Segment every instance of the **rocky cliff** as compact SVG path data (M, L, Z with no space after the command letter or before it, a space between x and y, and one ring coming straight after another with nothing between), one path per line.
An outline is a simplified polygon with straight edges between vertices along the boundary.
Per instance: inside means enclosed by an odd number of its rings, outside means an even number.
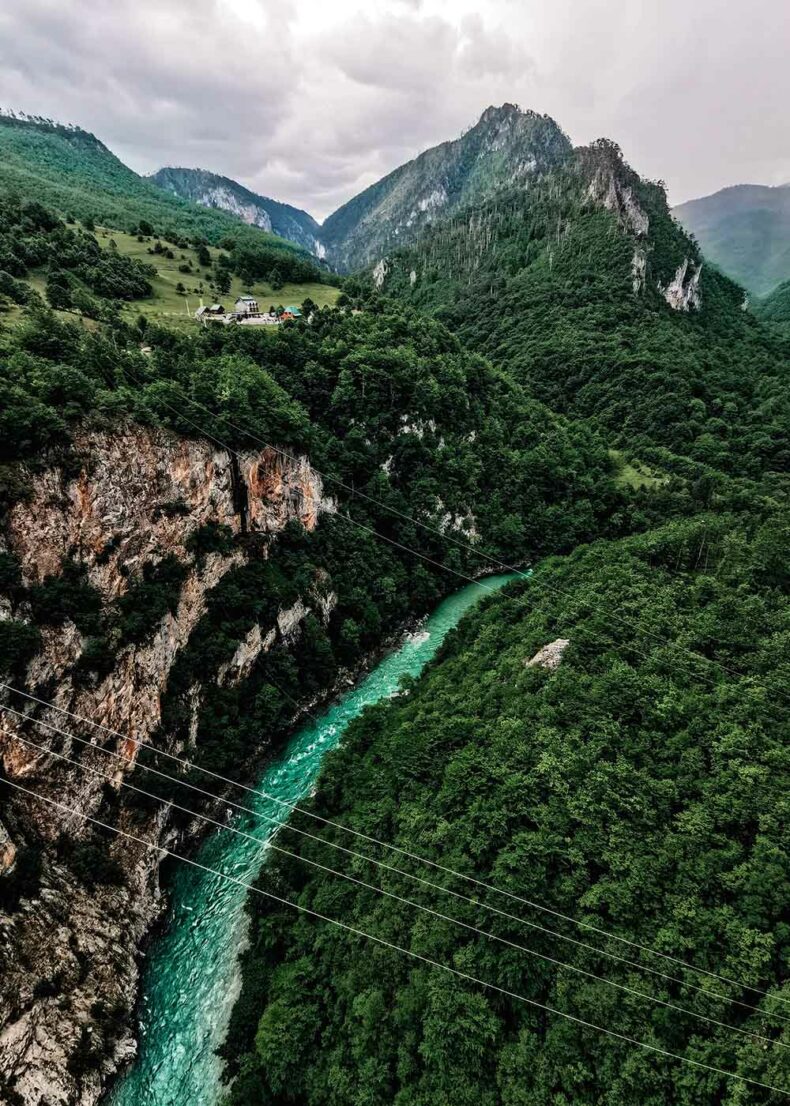
M241 218L247 224L278 235L303 247L318 257L323 256L323 248L319 240L320 228L317 222L305 211L251 191L236 181L203 169L173 168L159 169L149 180L166 191L202 206L224 211Z
M74 815L28 795L3 789L0 830L0 880L22 880L24 893L14 903L0 898L0 1101L25 1106L96 1103L105 1078L135 1050L128 1017L136 995L140 944L160 908L157 852L113 834L96 853L96 829L78 816L90 815L160 846L174 837L165 806L129 810L120 784L133 767L141 743L189 756L195 725L171 732L162 722L162 702L173 666L204 612L207 596L223 577L253 557L265 557L290 519L311 531L333 503L324 497L321 480L305 457L288 460L273 450L230 456L206 441L181 439L167 432L128 425L113 433L85 430L76 435L70 455L23 474L29 494L7 513L3 536L4 549L19 565L23 586L0 614L24 623L32 617L28 596L45 581L57 581L66 564L79 563L85 584L106 608L119 601L147 570L169 558L179 566L179 590L167 612L144 640L127 642L97 672L87 675L81 665L87 637L69 616L40 626L40 644L24 674L25 691L108 729L97 728L3 689L0 701L20 714L0 713L0 761L5 778L79 812ZM225 685L242 681L258 655L278 641L294 643L308 610L326 620L334 599L316 578L308 594L276 616L271 625L255 626L221 670L205 671L204 680ZM199 554L197 539L209 527L225 527L223 548ZM109 878L98 878L91 864L109 867ZM201 685L193 687L194 711L200 710ZM79 761L79 768L55 755Z

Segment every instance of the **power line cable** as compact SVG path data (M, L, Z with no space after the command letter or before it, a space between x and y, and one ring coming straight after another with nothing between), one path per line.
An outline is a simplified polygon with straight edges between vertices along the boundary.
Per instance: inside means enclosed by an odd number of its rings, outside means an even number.
M210 867L165 847L119 829L69 806L5 778L5 784L44 802L158 853L168 855L207 873L236 884L278 903L335 926L457 977L576 1024L653 1053L691 1065L718 1075L790 1097L790 1091L671 1051L597 1024L460 970L355 927L317 911Z
M747 1037L790 1050L790 1045L752 1030L742 1028L646 993L637 989L523 945L376 885L303 856L274 843L273 839L262 838L137 786L121 779L121 786L196 819L275 851L307 865L386 897L481 936L498 942L510 948L647 1001ZM15 734L15 740L48 756L53 756L83 772L112 783L115 777Z
M523 579L530 579L530 574L515 566L510 565L443 531L349 485L340 478L327 474L310 464L312 469L323 479L332 481L351 494L360 497L437 536L488 561L492 566L513 573ZM240 426L225 415L215 412L186 393L179 382L166 377L160 378L177 387L185 400L214 418L221 418L231 427L247 435L250 439L297 464L299 459L245 427ZM698 652L681 646L640 625L640 632L675 651L684 653L715 666L730 675L752 680L751 675ZM356 526L389 543L463 579L476 583L477 580L392 539L338 510L337 515ZM231 454L240 459L239 452L214 436L200 424L193 421L165 400L159 399L164 406ZM541 578L541 584L557 595L566 597L571 593ZM614 610L607 613L632 631L636 628ZM125 365L124 369L140 387L146 387L145 383ZM303 492L304 497L320 506L321 501ZM593 635L612 644L617 645L614 639ZM637 654L648 657L644 652L632 647ZM779 688L779 694L786 698L783 692ZM755 686L765 686L755 682Z
M143 769L229 807L262 819L275 826L311 839L345 854L360 859L429 887L527 927L555 937L568 943L695 991L721 1002L737 1005L756 1012L762 1016L790 1022L786 1016L773 1012L767 1012L750 1003L723 995L635 961L582 941L443 886L363 853L352 850L295 826L288 822L281 822L248 807L213 793L138 760L135 764ZM51 730L65 737L117 759L126 767L130 763L128 758L60 728L42 719L38 719L1 704L0 710L8 712L23 720ZM286 808L289 813L296 811L302 812L302 808L261 790L257 790L242 784L235 785ZM397 847L322 818L315 816L318 821L344 830L399 853L405 852ZM129 738L100 724L56 707L52 707L75 719L105 730L125 741L132 741L140 747L142 743L137 739ZM468 879L485 887L489 886L463 874L411 853L404 853L414 859L462 879ZM768 998L784 1001L781 997L717 975L716 978L744 990L756 991ZM188 768L194 767L186 761L171 754L163 753L168 758ZM541 912L558 913L540 904L522 900ZM637 944L637 948L662 956L667 955ZM618 940L627 940L616 935L599 930L604 936ZM557 915L582 927L587 925L564 915ZM677 962L694 971L704 971L682 961ZM19 693L40 703L45 702L23 692ZM217 776L221 781L234 784L223 776ZM143 745L145 751L160 752ZM216 774L195 766L200 771L205 771L212 776ZM490 890L500 891L491 885ZM10 687L0 683L0 687Z

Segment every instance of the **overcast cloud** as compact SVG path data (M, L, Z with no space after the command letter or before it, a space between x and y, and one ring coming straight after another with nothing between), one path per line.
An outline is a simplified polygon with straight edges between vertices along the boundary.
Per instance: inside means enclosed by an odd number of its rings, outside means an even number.
M305 208L319 218L423 148L459 134L489 105L510 101L551 114L577 144L604 135L618 141L635 169L666 180L674 203L742 181L775 184L790 181L790 133L785 112L790 95L790 7L786 0L629 0L299 0L290 5L263 0L0 0L0 106L76 123L92 131L139 173L165 165L201 166L237 179L252 189Z

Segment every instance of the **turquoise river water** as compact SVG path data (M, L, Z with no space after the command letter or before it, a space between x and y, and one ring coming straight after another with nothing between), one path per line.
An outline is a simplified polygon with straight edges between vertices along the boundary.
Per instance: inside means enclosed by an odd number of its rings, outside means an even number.
M140 1017L140 1042L138 1058L110 1096L110 1106L217 1106L222 1096L221 1067L215 1052L223 1037L239 984L238 955L246 937L245 888L222 877L229 875L246 883L257 879L275 829L263 818L282 819L281 805L256 793L240 792L232 797L264 818L242 812L231 824L257 837L256 841L222 829L205 838L196 860L219 875L180 864L171 881L169 911L164 932L154 941L146 961ZM469 585L444 601L416 634L410 634L363 679L326 710L313 716L266 767L257 785L262 792L289 803L298 803L314 786L324 754L338 744L347 726L365 707L397 693L402 677L418 675L436 652L443 639L472 605L510 581L513 575L499 575Z

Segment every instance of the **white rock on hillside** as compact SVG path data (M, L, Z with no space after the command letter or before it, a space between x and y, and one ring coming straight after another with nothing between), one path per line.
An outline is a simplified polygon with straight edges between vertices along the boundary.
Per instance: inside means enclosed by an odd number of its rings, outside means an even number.
M544 646L530 659L524 662L526 667L540 667L551 671L555 670L559 667L564 653L570 643L568 639L559 638Z

